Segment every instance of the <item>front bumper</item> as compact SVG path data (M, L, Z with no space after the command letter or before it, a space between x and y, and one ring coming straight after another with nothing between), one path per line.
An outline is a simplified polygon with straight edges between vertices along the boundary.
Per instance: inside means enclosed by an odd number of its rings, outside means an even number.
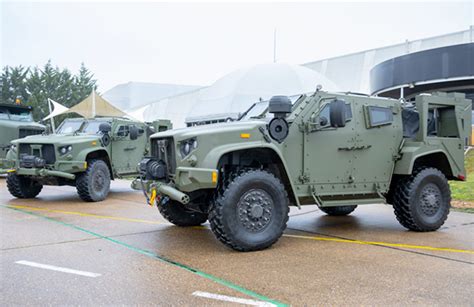
M140 180L139 178L132 181L131 187L136 190L144 190L148 193L152 193L153 190L161 196L167 196L184 204L188 203L190 199L186 192L190 192L202 189L209 189L217 187L218 170L214 169L209 169L186 167L178 167L176 170L174 180L174 184L161 182L154 180Z
M15 163L13 161L6 159L0 159L0 174L3 174L8 172L8 170L12 169L14 167Z
M19 175L31 176L46 177L59 177L67 179L74 180L76 177L75 173L82 172L87 169L87 162L81 161L55 161L54 169L40 168L26 168L18 167L11 169Z

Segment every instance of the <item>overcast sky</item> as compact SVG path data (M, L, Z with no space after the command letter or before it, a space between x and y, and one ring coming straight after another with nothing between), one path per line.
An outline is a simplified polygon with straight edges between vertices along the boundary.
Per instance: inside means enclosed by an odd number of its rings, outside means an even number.
M453 1L443 2L353 3L331 2L303 3L240 3L235 4L205 3L183 3L91 2L81 3L47 2L7 2L0 0L1 36L0 65L42 65L50 58L55 65L76 71L82 61L94 72L99 81L99 90L103 92L117 84L132 81L208 85L226 73L243 66L273 61L273 30L277 27L277 61L297 64L402 42L467 29L474 24L474 1L457 2Z

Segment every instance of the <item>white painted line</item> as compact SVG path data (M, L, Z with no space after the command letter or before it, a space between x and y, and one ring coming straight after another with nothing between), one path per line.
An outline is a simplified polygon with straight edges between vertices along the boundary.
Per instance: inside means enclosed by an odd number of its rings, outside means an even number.
M34 267L56 271L73 274L85 276L90 277L96 277L101 276L101 274L83 271L76 270L62 267L60 267L49 265L33 262L22 260L20 261L16 261L15 263L29 266Z
M199 291L196 291L191 294L198 297L200 297L207 298L217 300L230 302L248 305L255 306L264 306L266 307L275 306L274 304L266 302L248 299L246 299L234 297L222 295Z

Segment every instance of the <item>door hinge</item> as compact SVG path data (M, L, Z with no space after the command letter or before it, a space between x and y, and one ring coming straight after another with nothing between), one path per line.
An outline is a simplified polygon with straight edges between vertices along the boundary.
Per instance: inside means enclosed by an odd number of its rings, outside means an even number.
M298 177L300 178L298 178L301 183L306 183L310 181L310 175L307 173L303 173L303 174Z

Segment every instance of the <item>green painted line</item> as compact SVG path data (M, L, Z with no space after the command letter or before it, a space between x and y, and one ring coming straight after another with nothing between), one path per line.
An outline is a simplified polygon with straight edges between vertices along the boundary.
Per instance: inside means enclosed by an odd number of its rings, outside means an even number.
M197 275L229 288L237 291L241 293L257 299L263 301L273 304L276 306L288 306L287 304L274 300L226 280L193 268L159 255L151 251L146 250L130 245L126 243L97 233L72 224L68 223L46 216L29 211L8 206L2 205L3 207L48 220L80 231L96 237L119 245L128 249L149 257L156 259L160 261L180 268Z

